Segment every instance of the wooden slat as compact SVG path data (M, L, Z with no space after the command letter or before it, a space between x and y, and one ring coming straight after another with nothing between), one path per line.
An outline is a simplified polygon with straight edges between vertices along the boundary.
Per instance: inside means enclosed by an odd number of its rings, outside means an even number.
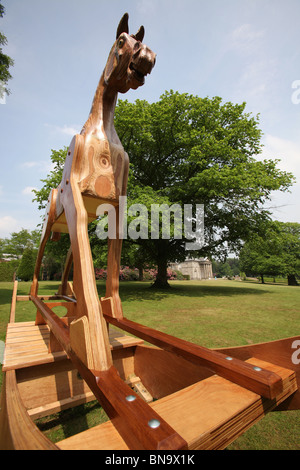
M87 392L87 393L74 396L70 397L41 406L27 410L30 417L34 420L51 414L56 413L68 408L73 407L95 400L95 395L91 392Z
M14 322L15 320L15 312L16 308L17 294L18 282L16 279L14 282L12 298L10 314L10 322Z
M186 440L189 450L206 449L224 449L247 429L264 417L266 413L273 409L295 392L297 386L294 372L257 359L251 358L248 362L259 367L263 367L280 375L283 382L283 392L274 400L266 399L217 375L212 376L188 387L154 402L149 405L163 418ZM127 446L110 421L56 443L63 450L83 449L88 450L128 450Z
M275 398L282 390L282 379L275 373L264 369L257 371L244 361L234 358L227 359L226 355L212 350L186 341L129 320L125 318L114 318L104 314L106 321L159 347L165 350L176 354L196 364L206 367L221 376L258 394L271 399Z
M35 325L34 321L26 322L9 323L7 327L7 331L4 356L3 371L22 368L34 365L39 365L45 363L49 363L68 358L65 351L50 353L48 352L50 337L50 331L48 325ZM132 337L114 329L110 329L109 336L111 350L123 349L143 343L143 340Z

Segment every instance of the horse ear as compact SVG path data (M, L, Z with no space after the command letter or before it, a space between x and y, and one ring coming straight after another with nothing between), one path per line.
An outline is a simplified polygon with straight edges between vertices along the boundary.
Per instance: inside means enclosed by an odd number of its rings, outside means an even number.
M132 35L132 37L133 37L138 41L142 42L144 37L145 32L144 27L145 26L141 26L138 31L135 35Z
M129 17L128 13L125 13L119 23L116 35L116 39L124 32L128 34L129 32L128 21Z

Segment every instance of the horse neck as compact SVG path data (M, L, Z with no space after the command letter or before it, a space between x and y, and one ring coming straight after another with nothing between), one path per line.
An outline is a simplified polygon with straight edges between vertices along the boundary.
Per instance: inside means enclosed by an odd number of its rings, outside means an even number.
M108 85L105 83L104 74L102 75L95 93L89 117L83 128L81 133L85 135L95 135L101 139L108 140L110 143L120 145L121 143L114 127L114 116L116 104L117 102L118 92L114 90Z

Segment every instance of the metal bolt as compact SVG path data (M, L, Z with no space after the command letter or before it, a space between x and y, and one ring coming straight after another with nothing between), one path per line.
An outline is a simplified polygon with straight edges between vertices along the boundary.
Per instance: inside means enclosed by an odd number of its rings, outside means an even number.
M256 367L256 366L252 368L256 371L260 371L263 370L259 367Z
M128 402L132 402L136 400L136 397L133 395L128 395L126 398L126 399Z
M231 357L226 357L226 360L230 361L234 359Z
M160 421L156 419L153 419L149 421L148 424L150 428L155 429L159 427L161 423L160 422Z

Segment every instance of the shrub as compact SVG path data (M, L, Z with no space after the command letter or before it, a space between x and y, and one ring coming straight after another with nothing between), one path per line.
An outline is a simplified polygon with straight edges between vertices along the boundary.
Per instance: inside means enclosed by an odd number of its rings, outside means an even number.
M18 268L17 275L20 278L24 281L28 281L32 279L35 267L35 260L36 254L34 250L30 247L28 247L24 250L23 255L21 261Z
M13 276L14 274L17 270L19 262L18 260L13 260L11 261L1 262L0 265L0 282L9 282L13 280Z
M95 268L95 276L97 280L106 280L107 278L107 270L103 269Z
M122 281L134 281L138 280L139 276L139 272L137 268L132 269L127 266L126 267L122 267L120 271L119 278Z

